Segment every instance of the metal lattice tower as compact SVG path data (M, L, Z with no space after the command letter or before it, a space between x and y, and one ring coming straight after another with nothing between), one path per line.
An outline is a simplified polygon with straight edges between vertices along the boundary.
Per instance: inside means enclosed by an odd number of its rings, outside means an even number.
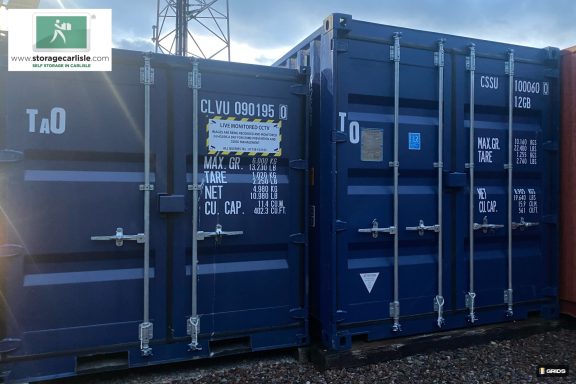
M157 0L157 21L153 28L153 40L157 52L182 56L192 56L210 59L215 58L225 58L230 62L229 0Z

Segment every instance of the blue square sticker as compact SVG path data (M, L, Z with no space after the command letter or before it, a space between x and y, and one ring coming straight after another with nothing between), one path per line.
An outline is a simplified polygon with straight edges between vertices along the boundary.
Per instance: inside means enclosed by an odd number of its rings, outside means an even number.
M409 150L421 150L421 137L420 133L416 133L410 132L408 133L409 137Z

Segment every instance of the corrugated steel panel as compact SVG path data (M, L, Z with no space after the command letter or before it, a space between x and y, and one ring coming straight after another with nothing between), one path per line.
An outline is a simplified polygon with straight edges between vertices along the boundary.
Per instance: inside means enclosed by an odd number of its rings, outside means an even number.
M307 62L311 67L314 118L311 130L311 163L315 176L311 196L316 225L311 231L311 319L320 331L325 345L333 349L349 348L353 337L377 339L526 318L533 311L550 317L557 313L557 238L559 55L556 48L537 49L362 22L342 13L327 17L323 27L275 64L290 67Z
M293 91L305 82L305 76L293 70L198 60L198 75L193 76L194 63L189 59L149 54L153 78L147 78L143 53L114 50L112 73L29 73L7 72L4 56L0 76L0 178L0 209L2 228L2 319L0 348L3 354L2 370L11 372L8 379L32 380L71 375L91 367L88 363L101 358L104 367L120 357L126 367L139 366L241 352L298 346L307 343L306 165L305 97ZM147 183L145 162L146 122L146 82L150 82L150 171ZM197 265L192 265L193 209L198 208ZM149 211L149 270L145 271L145 211ZM198 158L197 202L193 201L193 156ZM149 299L144 298L145 275L149 278ZM195 329L188 324L195 313L200 320ZM199 140L192 137L195 120ZM192 291L197 295L194 312ZM147 193L151 202L145 209Z

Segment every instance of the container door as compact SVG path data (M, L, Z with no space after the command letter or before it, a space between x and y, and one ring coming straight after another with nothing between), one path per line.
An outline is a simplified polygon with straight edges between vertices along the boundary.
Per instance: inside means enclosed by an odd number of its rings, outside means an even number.
M9 73L3 75L2 90L19 90L17 95L4 95L0 147L13 154L13 161L1 162L0 212L3 229L3 255L14 255L10 274L3 274L2 292L6 297L6 322L3 337L21 340L21 345L10 356L66 352L73 355L105 346L122 344L140 349L139 328L143 322L145 306L149 308L149 322L155 325L154 338L164 338L165 319L161 297L164 281L162 243L166 242L157 210L150 209L149 250L149 283L154 293L144 300L145 189L164 190L166 181L165 132L164 128L166 95L160 84L152 94L151 102L155 107L151 122L150 183L146 185L144 158L145 116L145 85L140 82L140 68L145 65L141 55L120 54L115 54L114 71L109 73ZM53 367L50 372L75 372L74 359L69 359L66 366ZM165 82L162 72L156 72L156 83Z
M552 139L552 133L548 127L552 105L551 79L546 76L544 65L531 64L516 58L513 51L501 53L500 58L487 58L471 46L466 63L461 59L462 70L466 64L466 74L462 80L466 82L466 95L462 95L459 113L463 113L462 125L466 128L459 132L461 142L468 142L468 153L464 155L468 177L466 204L470 215L458 215L459 229L466 228L465 258L459 258L459 276L467 276L459 280L460 290L458 297L459 308L466 308L468 321L473 323L525 317L528 310L540 310L538 305L531 309L514 304L532 302L550 293L551 264L546 250L553 246L548 219L543 213L551 210L552 183L545 184L546 177L556 177L550 173L553 155L546 150L546 141ZM501 305L501 310L479 315L477 309Z
M181 76L182 100L176 107L178 114L175 135L175 190L186 194L189 209L176 225L178 235L185 239L175 250L175 264L174 277L176 292L181 292L174 307L174 329L176 337L188 337L191 353L208 355L241 350L249 351L302 344L306 339L305 241L306 237L305 202L306 164L305 160L304 97L291 93L300 81L294 72L283 71L260 78L261 72L270 68L248 67L233 68L230 64L201 61L190 74L195 80L191 89L183 87L186 78ZM195 134L193 124L180 124L180 118L185 122L198 121Z
M439 168L442 163L439 148L449 136L440 134L441 102L444 92L438 64L440 45L428 50L401 47L399 36L390 35L391 45L348 40L348 51L338 54L337 66L344 75L340 76L338 108L339 122L336 149L336 210L337 223L344 231L336 232L336 251L338 255L337 294L342 329L352 323L365 323L372 320L387 321L377 327L367 326L354 329L357 334L368 334L368 338L383 338L403 329L399 317L432 312L436 298L441 295L439 280L440 228L439 202L443 200ZM345 347L350 341L348 332L343 331L339 347ZM365 60L363 55L371 51L371 60Z

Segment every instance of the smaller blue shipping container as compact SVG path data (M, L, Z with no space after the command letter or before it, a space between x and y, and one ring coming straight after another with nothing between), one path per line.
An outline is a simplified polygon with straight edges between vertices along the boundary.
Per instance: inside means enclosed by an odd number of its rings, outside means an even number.
M26 382L67 376L104 369L126 368L245 352L306 345L307 341L307 232L306 91L306 76L294 70L113 50L113 72L25 73L7 71L4 42L0 59L0 331L0 373L6 382Z
M311 323L327 347L334 349L349 348L354 337L371 340L527 318L531 314L553 316L557 314L558 205L559 51L554 48L537 49L357 21L347 14L334 14L326 19L323 26L274 65L285 67L310 66L313 107L311 134L311 205L312 223L310 231L311 288Z

